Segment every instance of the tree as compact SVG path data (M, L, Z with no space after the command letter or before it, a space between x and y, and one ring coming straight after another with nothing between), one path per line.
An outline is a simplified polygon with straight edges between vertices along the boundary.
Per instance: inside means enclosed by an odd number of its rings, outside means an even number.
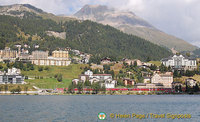
M178 70L174 70L174 73L173 74L175 78L178 77Z
M64 95L67 91L66 88L64 88Z
M27 94L28 88L28 86L26 84L24 87L24 90Z
M97 82L98 83L93 83L91 87L92 87L94 93L97 94L100 89L101 88L99 83Z
M187 51L186 56L190 57L190 53L188 52Z
M194 92L198 92L199 91L199 87L197 83L196 84L194 87Z
M158 68L157 67L154 63L154 65L151 64L150 69L154 71Z
M137 67L137 61L134 61L134 67Z
M162 63L160 67L159 68L162 73L166 72L168 68Z
M4 87L0 86L0 92L4 89L2 88Z
M104 84L101 88L101 90L105 95L106 91L106 88Z
M57 81L61 82L62 80L62 74L58 74L57 77Z
M17 89L13 88L9 91L13 94L17 91L15 90Z
M20 93L21 91L21 87L19 85L16 89L16 92Z
M72 84L71 83L68 87L68 92L70 93L74 93L74 85Z
M3 67L4 66L0 65L0 69L3 69Z
M86 80L84 84L86 86L91 86L91 82L90 84L89 80Z
M82 82L78 82L77 87L77 88L79 92L79 95L83 90L83 83Z
M4 91L7 92L8 90L8 85L5 85L4 87Z

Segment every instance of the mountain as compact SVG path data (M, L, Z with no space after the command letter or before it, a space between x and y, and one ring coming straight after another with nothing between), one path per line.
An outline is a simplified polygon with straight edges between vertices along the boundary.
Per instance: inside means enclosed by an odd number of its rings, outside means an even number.
M165 48L161 47L134 35L129 35L118 30L108 25L99 24L95 22L89 21L81 21L73 19L70 21L64 21L57 23L52 18L46 19L42 15L47 13L41 10L30 5L14 5L10 6L0 7L0 43L0 49L3 49L6 45L14 49L16 48L15 45L23 45L27 44L31 47L27 49L31 52L34 50L49 50L50 54L54 50L59 48L63 48L70 47L73 49L77 49L83 52L89 53L96 57L112 57L112 59L132 58L136 58L144 61L149 59L154 60L160 60L161 58L168 57L172 53ZM39 48L35 49L35 45L39 45ZM22 46L22 47L26 49L27 48ZM56 17L58 16L52 15Z
M66 21L75 20L75 19L70 17L56 16L53 14L45 12L44 11L29 4L13 4L15 5L1 6L0 7L0 15L7 15L17 17L21 17L21 18L30 14L34 14L38 16L40 16L44 19L51 19L57 22L61 22L61 21L65 22Z
M157 44L161 46L166 47L169 49L180 51L192 51L196 49L197 49L197 47L192 45L185 41L171 35L169 35L157 29L147 22L141 18L137 16L132 12L126 11L120 11L100 5L86 5L76 13L73 15L79 19L84 20L89 20L103 24L112 26L126 33L138 36L147 40L155 44Z

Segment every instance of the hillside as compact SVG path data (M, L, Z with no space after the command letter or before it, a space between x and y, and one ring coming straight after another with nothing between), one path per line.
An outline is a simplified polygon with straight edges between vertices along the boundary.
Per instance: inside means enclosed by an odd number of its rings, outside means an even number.
M136 36L126 34L110 26L106 26L89 21L69 21L56 23L56 22L50 19L45 19L33 12L29 11L24 11L24 17L18 17L2 15L0 17L0 42L1 40L0 48L2 49L6 46L11 46L13 49L15 44L27 44L30 46L29 51L36 50L33 45L40 45L39 50L49 50L50 52L58 48L63 48L70 47L73 49L77 49L84 52L93 54L94 56L103 57L107 56L111 57L115 59L128 58L137 58L143 60L151 59L152 60L159 60L164 57L168 57L171 53L167 49L160 47L145 40ZM59 32L60 33L66 32L66 39L62 39L47 35L47 31Z
M75 19L70 17L56 16L53 14L45 12L44 11L33 6L29 4L13 4L15 5L1 6L0 7L0 15L7 15L17 17L21 17L21 18L27 15L27 13L33 13L38 16L40 16L44 19L50 19L56 21L57 23L62 22L73 20L75 20Z
M141 18L137 16L132 12L126 11L120 11L110 8L106 6L96 5L85 5L83 8L73 15L79 19L84 20L89 20L103 24L112 26L126 33L135 35L150 41L151 42L155 44L157 44L163 47L167 47L168 49L172 49L172 48L178 51L192 51L196 49L197 49L197 47L192 45L185 41L171 35L169 35L157 29L147 22Z

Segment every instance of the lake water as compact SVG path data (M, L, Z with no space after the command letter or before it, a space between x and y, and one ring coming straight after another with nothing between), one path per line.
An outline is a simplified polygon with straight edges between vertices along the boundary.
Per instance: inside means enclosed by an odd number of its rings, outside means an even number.
M81 95L69 96L65 95L61 96L17 96L12 96L0 96L0 122L49 122L53 121L58 122L62 121L71 122L94 122L98 121L103 122L97 118L98 112L104 112L107 114L107 118L103 121L118 121L122 122L137 121L141 122L146 121L170 121L186 121L195 122L200 121L200 95L149 95L145 96L139 95L125 95L121 96L103 95L91 95L85 96ZM165 114L165 118L154 119L149 117L144 119L128 118L110 118L110 114L128 114L132 115L132 113L140 114L144 114L146 115L150 113L159 114ZM171 119L166 117L167 113L174 114L191 114L191 119Z

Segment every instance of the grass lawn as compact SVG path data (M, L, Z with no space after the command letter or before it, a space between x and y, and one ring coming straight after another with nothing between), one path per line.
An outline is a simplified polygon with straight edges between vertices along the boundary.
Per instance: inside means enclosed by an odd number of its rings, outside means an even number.
M199 82L200 82L200 75L193 75L195 76L191 77L182 76L182 81L186 82L184 81L188 78L192 78Z
M43 79L32 79L26 80L26 82L33 86L36 86L40 88L48 89L63 88L67 88L71 82L71 79L64 79L60 82L59 82L54 78L47 78Z
M159 61L150 61L149 63L155 64L156 66L160 66L161 64L161 62Z
M25 90L26 88L27 87L28 87L27 91L33 91L35 91L35 90L31 84L7 84L5 85L6 84L1 84L0 86L0 90L3 91L5 91L5 89L4 89L6 85L8 86L8 91L10 91L10 90L18 87L18 85L21 89L21 91L25 91L27 90Z
M84 67L83 68L88 65L84 64L72 64L68 66L42 66L43 68L48 67L49 69L50 70L45 70L43 69L43 71L38 71L38 67L40 66L34 66L35 68L34 70L26 71L22 71L22 73L24 76L28 76L34 78L37 76L41 77L42 76L44 78L53 78L55 74L59 74L58 73L62 74L64 80L65 79L71 79L78 78L78 74L79 76L83 70L80 69L80 67Z
M44 70L40 72L38 69L39 66L34 66L35 68L34 70L26 71L22 71L22 74L31 78L39 77L43 77L43 79L30 79L24 81L28 83L31 85L38 86L36 87L49 89L60 88L68 87L72 80L72 79L76 78L80 77L79 76L82 72L85 66L89 66L85 64L72 64L68 66L48 66L49 70ZM59 82L54 78L54 74L55 75L59 73L62 74L63 81ZM47 66L43 66L44 69ZM83 67L82 68L82 69L79 68Z

